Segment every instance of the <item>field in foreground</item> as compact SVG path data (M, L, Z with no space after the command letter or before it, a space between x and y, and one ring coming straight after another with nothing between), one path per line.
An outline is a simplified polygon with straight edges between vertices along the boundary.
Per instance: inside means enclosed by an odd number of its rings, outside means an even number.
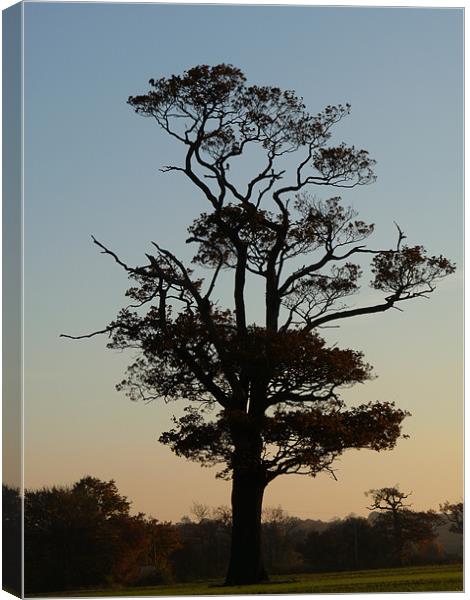
M145 587L132 587L109 590L98 589L63 593L54 595L79 597L90 596L158 596L191 595L254 594L284 594L307 593L311 594L330 593L358 593L449 591L463 591L463 574L462 565L446 565L440 566L413 567L336 573L306 574L273 577L270 583L248 586L223 587L214 582L203 582Z

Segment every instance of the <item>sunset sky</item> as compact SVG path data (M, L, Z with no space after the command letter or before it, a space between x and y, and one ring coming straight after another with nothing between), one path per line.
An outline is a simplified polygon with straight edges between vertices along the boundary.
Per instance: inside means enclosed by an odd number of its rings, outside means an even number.
M195 501L215 506L229 503L230 484L214 478L215 471L177 457L156 440L182 410L181 404L135 404L115 389L133 355L106 350L104 338L76 341L59 338L59 333L80 334L104 328L125 303L126 274L92 245L91 234L116 251L129 265L144 264L153 239L188 261L191 249L184 244L187 224L207 207L202 197L177 175L160 173L160 166L181 160L182 149L163 134L151 120L136 116L126 102L128 96L148 91L147 80L177 73L198 64L230 63L243 69L249 82L296 90L313 114L330 104L351 102L353 113L336 127L334 139L368 149L377 162L377 183L342 192L344 203L353 205L365 221L377 224L370 246L387 248L396 242L395 220L404 229L410 244L423 244L433 254L443 254L457 263L457 273L442 282L430 300L417 300L385 314L346 320L340 328L324 331L329 342L363 351L378 378L343 394L351 401L389 400L412 413L404 428L409 437L390 452L350 451L336 464L338 482L325 473L314 479L297 476L281 477L266 489L265 505L280 505L292 515L326 520L351 513L366 514L365 490L398 483L419 509L437 508L442 501L462 499L463 367L462 351L463 237L463 11L459 9L268 7L25 3L25 483L27 487L72 483L85 474L116 480L119 490L133 501L133 508L161 519L180 519ZM250 319L260 319L263 305L262 293L250 296ZM353 300L358 307L375 299L365 276L363 293ZM221 302L230 304L231 290L221 289Z

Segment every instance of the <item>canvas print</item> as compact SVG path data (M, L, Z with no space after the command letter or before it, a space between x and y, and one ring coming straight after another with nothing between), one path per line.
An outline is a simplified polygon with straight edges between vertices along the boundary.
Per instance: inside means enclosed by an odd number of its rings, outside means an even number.
M3 11L4 85L3 589L19 597L63 597L463 591L463 30L463 8L23 2Z

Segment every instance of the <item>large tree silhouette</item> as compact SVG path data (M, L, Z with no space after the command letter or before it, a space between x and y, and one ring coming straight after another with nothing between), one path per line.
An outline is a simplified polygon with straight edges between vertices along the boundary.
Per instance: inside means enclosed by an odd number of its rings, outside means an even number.
M369 250L363 242L374 231L336 196L321 200L310 194L312 189L347 188L372 183L374 162L367 152L345 144L329 145L332 128L349 113L349 105L329 106L312 117L295 93L268 86L248 86L241 70L224 64L212 67L199 65L180 76L151 80L149 93L128 98L130 106L182 145L182 164L164 166L163 171L187 177L208 207L189 227L188 242L196 247L192 269L174 254L156 243L144 266L131 267L99 240L93 241L126 270L133 283L127 294L134 303L122 310L107 328L84 337L104 333L110 335L110 349L138 348L139 354L120 386L133 400L181 400L187 403L186 413L160 440L178 454L205 465L222 464L221 476L232 479L232 535L231 558L226 580L227 584L253 583L266 577L260 552L260 525L263 491L276 476L292 473L312 475L330 469L334 459L348 448L391 449L399 437L406 412L385 401L347 408L338 394L339 388L368 380L372 373L361 352L329 346L320 334L321 327L344 319L388 311L404 301L432 293L436 281L454 270L450 262L441 256L427 256L422 246L406 247L401 229L392 248ZM372 305L350 308L344 302L358 290L361 267L352 261L366 255L372 258L372 287L382 292L383 299ZM264 286L264 322L253 322L248 315L246 290L256 278ZM222 308L216 299L224 269L232 273L233 306ZM206 268L210 275L204 279L201 268Z

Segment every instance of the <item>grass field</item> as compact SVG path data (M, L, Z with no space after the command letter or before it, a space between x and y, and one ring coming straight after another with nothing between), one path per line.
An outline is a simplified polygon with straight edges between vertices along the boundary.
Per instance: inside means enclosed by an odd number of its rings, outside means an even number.
M204 582L146 587L136 587L108 590L91 590L69 593L65 595L74 597L93 596L163 596L186 595L267 594L284 594L307 593L311 594L330 593L358 593L449 591L463 591L463 571L461 565L445 565L442 566L417 567L320 574L307 574L273 577L271 582L263 584L246 586L223 587L214 582Z

